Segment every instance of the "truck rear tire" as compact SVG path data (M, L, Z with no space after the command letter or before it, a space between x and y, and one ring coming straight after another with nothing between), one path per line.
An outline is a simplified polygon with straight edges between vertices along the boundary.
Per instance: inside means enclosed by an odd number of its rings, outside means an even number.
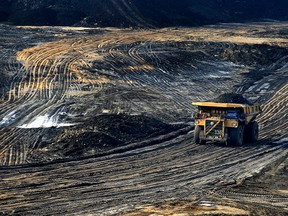
M204 136L204 131L203 127L197 126L196 125L194 132L194 142L197 144L204 144L207 142L201 138Z
M244 131L244 127L243 125L239 125L238 128L234 128L230 129L230 134L229 138L230 136L229 143L230 145L239 146L243 145L243 139Z
M247 126L245 132L245 141L249 143L252 143L257 142L259 134L259 127L257 122L255 120L254 122L250 122Z

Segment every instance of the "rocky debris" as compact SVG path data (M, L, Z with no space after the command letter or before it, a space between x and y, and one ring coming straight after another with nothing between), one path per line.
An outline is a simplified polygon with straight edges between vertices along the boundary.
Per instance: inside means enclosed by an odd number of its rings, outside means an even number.
M254 66L273 64L275 61L275 59L279 59L282 57L287 55L288 53L287 49L283 47L273 46L272 46L268 44L233 44L232 48L227 45L228 46L223 49L218 51L217 55L221 56L221 58L232 62L236 64ZM257 76L263 77L263 71L258 71L256 72L260 75ZM255 76L255 74L252 75ZM264 37L266 36L265 34Z
M214 99L213 102L222 103L230 103L243 104L252 105L249 101L240 94L232 93L225 93L221 95Z
M100 115L91 120L91 124L94 128L103 133L108 134L115 137L119 140L126 142L131 142L139 140L143 138L148 138L152 136L158 135L164 131L167 133L171 132L174 128L170 125L162 122L160 120L142 115L138 115L116 114L107 114L103 115Z
M141 115L113 114L102 114L95 117L82 124L68 128L55 128L45 129L47 130L44 136L39 140L40 150L36 155L40 153L41 157L35 157L31 158L32 161L43 162L67 157L71 157L75 158L105 152L114 148L127 145L133 142L138 142L172 132L183 127L183 125L173 125L167 124L157 119ZM41 153L44 148L45 150L45 155Z

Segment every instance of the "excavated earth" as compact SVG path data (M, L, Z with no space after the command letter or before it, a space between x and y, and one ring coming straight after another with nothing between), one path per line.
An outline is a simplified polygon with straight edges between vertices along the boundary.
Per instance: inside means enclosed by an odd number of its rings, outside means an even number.
M271 23L225 24L194 28L170 28L145 30L106 28L41 27L0 25L0 93L1 99L0 114L0 215L288 215L288 139L287 135L288 119L287 113L288 95L288 23L282 22ZM214 143L199 146L193 143L193 121L192 114L197 109L190 102L220 99L230 101L226 93L238 93L252 103L260 104L263 112L258 119L260 127L260 140L256 143L235 147Z

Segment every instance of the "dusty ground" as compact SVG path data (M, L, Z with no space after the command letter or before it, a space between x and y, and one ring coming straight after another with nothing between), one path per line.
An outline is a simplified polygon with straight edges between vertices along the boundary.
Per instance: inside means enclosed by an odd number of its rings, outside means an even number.
M0 56L1 69L0 146L0 212L4 215L112 215L116 214L129 215L191 215L195 214L284 215L288 214L287 177L287 109L288 23L254 23L221 25L202 28L171 28L152 30L68 28L54 27L14 27L1 25ZM240 93L252 102L262 104L263 113L259 119L261 131L259 142L235 148L216 144L199 145L193 144L193 127L191 114L195 109L190 102L196 100L209 100L228 92Z

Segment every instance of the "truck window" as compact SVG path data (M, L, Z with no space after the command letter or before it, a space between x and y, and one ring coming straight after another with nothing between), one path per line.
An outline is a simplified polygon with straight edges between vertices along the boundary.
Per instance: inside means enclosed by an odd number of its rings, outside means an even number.
M233 119L238 117L238 113L235 109L235 111L228 111L226 115L227 118L233 118Z

